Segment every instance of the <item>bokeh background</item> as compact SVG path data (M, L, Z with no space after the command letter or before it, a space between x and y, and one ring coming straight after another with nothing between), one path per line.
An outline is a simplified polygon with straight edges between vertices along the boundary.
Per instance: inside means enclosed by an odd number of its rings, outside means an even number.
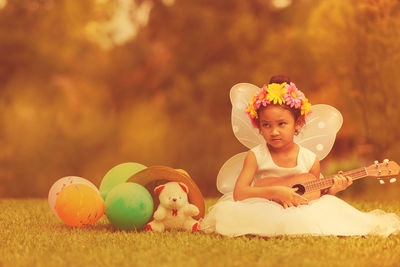
M343 113L344 123L331 154L321 162L324 175L360 167L385 158L400 161L400 131L398 105L400 97L400 3L396 0L182 0L95 0L79 1L57 0L0 0L0 197L46 197L51 186L57 179L69 175L82 176L98 186L106 172L121 162L138 162L147 166L162 165L185 169L196 182L205 196L218 196L215 181L219 169L230 156L247 150L234 136L231 128L229 90L236 83L247 82L262 86L274 74L287 74L307 96L313 104L324 103L334 106ZM342 196L365 199L399 199L399 183L379 185L374 178L356 182Z

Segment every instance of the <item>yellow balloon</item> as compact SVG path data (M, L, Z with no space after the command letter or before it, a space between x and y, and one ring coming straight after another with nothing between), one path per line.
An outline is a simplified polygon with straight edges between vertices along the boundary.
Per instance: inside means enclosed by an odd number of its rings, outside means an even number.
M73 226L80 227L85 225L89 225L94 223L101 218L104 213L104 201L98 192L97 192L92 188L87 185L81 184L74 184L64 188L59 194L56 200L55 208L61 220L68 225Z

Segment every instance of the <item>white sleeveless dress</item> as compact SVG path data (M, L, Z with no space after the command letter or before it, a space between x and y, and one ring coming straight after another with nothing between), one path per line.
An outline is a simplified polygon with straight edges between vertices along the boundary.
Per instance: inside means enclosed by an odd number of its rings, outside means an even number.
M369 235L389 236L391 234L400 233L400 217L393 213L386 213L380 209L369 212L361 212L344 201L332 195L325 195L318 199L311 201L306 205L284 209L279 203L262 198L251 198L240 201L234 201L232 191L221 197L215 205L211 207L204 219L200 221L200 229L207 233L217 233L231 237L249 234L264 236L289 235L336 235L340 236ZM315 160L315 154L309 150L300 146L297 161L297 166L293 168L285 168L277 166L273 161L267 145L263 144L251 149L256 156L258 167L253 183L262 177L281 177L295 174L308 173Z

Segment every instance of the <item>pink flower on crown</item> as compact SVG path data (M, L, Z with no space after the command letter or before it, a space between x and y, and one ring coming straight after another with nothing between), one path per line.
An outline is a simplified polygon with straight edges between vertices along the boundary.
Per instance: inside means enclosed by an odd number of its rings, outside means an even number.
M267 95L266 86L264 86L257 92L255 96L255 100L254 105L256 110L258 110L262 104L263 107L264 106L265 106L271 102L267 100Z
M293 107L297 109L301 107L302 105L302 101L303 101L305 97L303 93L299 90L297 88L295 84L291 82L289 85L285 85L287 93L284 95L284 99L287 105L293 108Z
M296 85L293 83L288 84L285 82L280 84L274 83L269 84L264 86L257 92L253 95L251 100L246 108L245 113L247 113L254 127L258 128L257 122L258 116L258 111L261 106L266 106L272 104L286 105L292 108L299 109L302 116L307 117L311 112L311 105L308 100L305 96L301 91L297 89Z

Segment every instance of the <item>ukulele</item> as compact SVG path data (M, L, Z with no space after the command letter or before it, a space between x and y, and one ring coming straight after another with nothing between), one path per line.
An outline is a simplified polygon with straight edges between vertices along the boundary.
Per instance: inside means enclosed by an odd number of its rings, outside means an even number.
M303 196L309 200L314 200L321 197L321 190L331 187L334 183L333 179L336 175L329 176L324 178L317 178L313 175L309 173L286 177L271 177L262 179L256 182L254 186L260 187L267 186L286 186L297 189L296 193ZM348 176L355 180L368 177L374 177L378 179L381 184L384 184L386 180L392 183L396 181L395 175L396 177L399 173L399 166L396 162L385 159L382 164L375 161L371 166L352 170L347 172L344 172L343 175Z

